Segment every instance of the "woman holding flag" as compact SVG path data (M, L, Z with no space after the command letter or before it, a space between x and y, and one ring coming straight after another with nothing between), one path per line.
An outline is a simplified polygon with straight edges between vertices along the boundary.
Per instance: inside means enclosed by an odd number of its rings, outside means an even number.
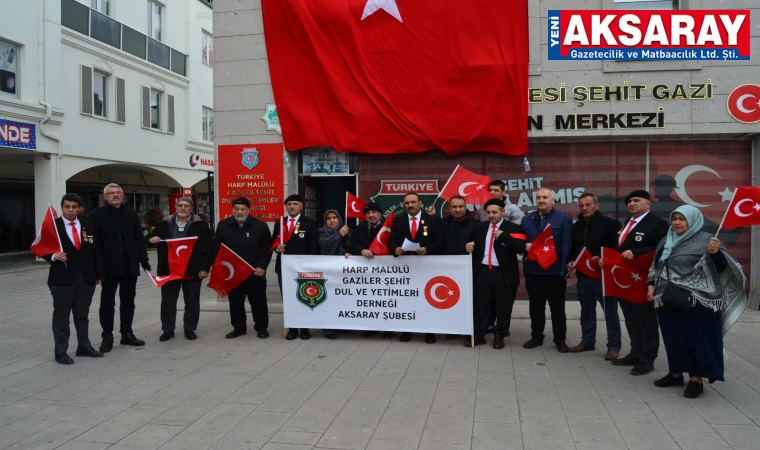
M658 387L680 386L684 384L683 372L689 373L690 378L684 393L686 398L696 398L704 392L702 379L706 377L711 383L717 380L724 381L723 336L746 306L745 277L739 264L731 257L718 239L703 231L704 219L700 211L693 206L682 205L670 214L671 226L666 236L659 244L648 277L648 301L653 302L656 309L668 358L669 373L653 383Z
M324 226L318 229L319 237L319 254L327 256L350 256L351 240L351 231L348 226L344 225L338 211L330 209L323 215ZM333 340L337 338L337 333L333 330L325 329L324 334L327 339Z

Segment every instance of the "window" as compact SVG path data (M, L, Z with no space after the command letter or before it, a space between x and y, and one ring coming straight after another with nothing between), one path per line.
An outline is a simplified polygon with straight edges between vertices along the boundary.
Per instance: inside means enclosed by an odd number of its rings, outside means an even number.
M204 31L202 34L202 63L209 65L213 65L213 36L209 33Z
M150 128L158 130L162 129L161 128L161 100L162 92L151 88L150 93Z
M624 10L638 10L642 9L651 10L680 10L679 6L680 0L614 0L615 9Z
M20 91L18 87L18 47L0 41L0 95L18 98Z
M148 0L148 36L156 40L161 41L161 31L162 11L162 7L158 3Z
M108 75L95 71L93 74L93 115L98 117L107 118L107 105L106 101L107 97L107 85Z
M213 141L213 110L209 108L203 106L202 117L203 122L202 124L203 140L208 141Z
M96 11L102 14L106 15L110 15L110 0L91 0L91 8Z

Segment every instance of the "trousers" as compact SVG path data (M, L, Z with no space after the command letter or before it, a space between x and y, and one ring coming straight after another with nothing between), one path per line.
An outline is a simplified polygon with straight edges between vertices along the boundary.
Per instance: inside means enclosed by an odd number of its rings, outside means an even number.
M529 313L531 321L531 334L534 339L543 341L546 318L545 313L545 308L547 301L550 308L553 334L555 343L565 342L566 336L566 324L565 303L566 281L564 277L560 276L538 275L525 274L526 286L529 298Z
M614 351L619 352L621 347L621 333L620 322L618 314L618 302L616 298L612 297L604 297L602 293L602 284L601 280L597 280L578 274L576 287L581 307L581 319L582 339L581 344L589 346L595 346L597 325L596 318L596 302L602 303L607 331L607 348Z
M659 328L656 311L652 303L635 303L620 299L619 303L624 316L626 326L631 342L631 348L630 355L637 358L640 364L653 364L658 355L659 343Z
M252 309L252 316L254 323L254 329L258 331L267 329L269 319L266 292L266 279L263 277L255 277L247 279L236 288L229 292L228 297L230 309L230 315L231 323L234 329L243 331L247 329L245 306L245 301L247 297Z
M195 331L199 322L200 306L200 298L201 280L197 279L179 280L169 281L161 287L161 319L163 331L174 331L176 326L177 304L180 290L182 291L185 308L183 320L183 327L185 331Z
M496 323L493 330L494 334L508 336L509 332L511 315L517 291L517 287L510 287L505 280L500 270L496 267L490 271L487 266L482 266L475 277L474 290L474 334L486 334L492 308L495 308Z
M103 336L113 333L114 328L115 306L115 297L118 288L119 294L120 326L120 333L124 334L133 332L132 325L134 315L135 305L134 301L136 293L137 274L117 277L106 277L102 282L102 286L99 313L100 321L103 332Z
M89 348L91 345L88 334L89 319L88 321L89 310L96 285L88 285L83 276L79 274L73 286L49 286L53 299L54 309L52 319L52 328L56 353L67 353L70 334L70 325L69 318L72 314L78 342L78 348Z

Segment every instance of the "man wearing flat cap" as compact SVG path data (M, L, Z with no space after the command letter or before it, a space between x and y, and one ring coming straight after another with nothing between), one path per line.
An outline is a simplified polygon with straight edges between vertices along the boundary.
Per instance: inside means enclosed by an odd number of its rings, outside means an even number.
M251 306L254 328L259 339L269 338L268 327L268 311L266 293L266 271L271 259L270 243L271 234L266 223L250 215L250 201L246 198L240 197L232 201L232 215L220 221L217 227L213 243L203 262L200 278L206 278L222 244L225 245L254 268L254 272L236 288L228 293L232 331L225 336L229 339L247 334L245 303L246 296Z
M284 245L276 245L276 270L280 290L282 294L281 254L310 255L319 255L319 242L318 227L316 221L302 214L303 200L299 195L293 194L285 199L286 219L286 228L283 232L290 236ZM303 340L310 339L311 335L308 329L289 329L286 335L286 340L292 340L299 336ZM279 237L281 225L279 220L275 223L271 245L279 241Z
M634 303L618 298L625 319L625 323L631 342L631 351L627 356L613 360L611 364L621 366L633 366L630 373L634 375L645 375L653 370L653 364L658 354L659 340L658 322L653 304L648 302L640 303ZM651 202L649 193L644 190L635 190L626 197L625 202L631 215L625 223L616 241L617 247L623 258L629 260L655 250L660 241L666 236L669 226L667 222L650 213Z
M161 314L162 334L159 339L163 342L173 338L176 324L177 305L180 289L182 290L185 307L183 322L184 335L189 340L197 339L196 331L199 320L201 280L208 274L201 271L201 265L205 256L211 249L213 236L207 225L203 223L198 215L193 214L194 201L189 197L182 197L175 202L176 213L159 222L146 238L147 243L157 247L158 264L156 276L170 276L170 268L167 239L198 238L189 257L185 273L185 279L169 281L161 286Z

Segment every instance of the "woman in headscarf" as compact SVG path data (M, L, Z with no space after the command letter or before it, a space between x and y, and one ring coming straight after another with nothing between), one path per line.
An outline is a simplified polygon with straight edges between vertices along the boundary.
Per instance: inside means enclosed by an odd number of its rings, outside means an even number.
M724 381L723 341L722 337L746 307L745 276L739 264L728 253L718 239L703 231L704 219L700 211L693 206L683 205L670 214L671 227L666 237L661 241L656 251L653 264L649 271L647 299L655 304L668 359L669 373L653 383L658 387L680 386L684 384L683 372L691 376L683 395L688 398L696 398L704 392L702 379L707 378L711 383L717 380Z
M319 232L319 241L320 255L335 256L347 256L349 252L350 246L351 235L349 227L343 224L342 218L337 211L330 209L323 215L324 226L318 230ZM324 332L325 337L332 340L337 338L335 331L326 329Z

